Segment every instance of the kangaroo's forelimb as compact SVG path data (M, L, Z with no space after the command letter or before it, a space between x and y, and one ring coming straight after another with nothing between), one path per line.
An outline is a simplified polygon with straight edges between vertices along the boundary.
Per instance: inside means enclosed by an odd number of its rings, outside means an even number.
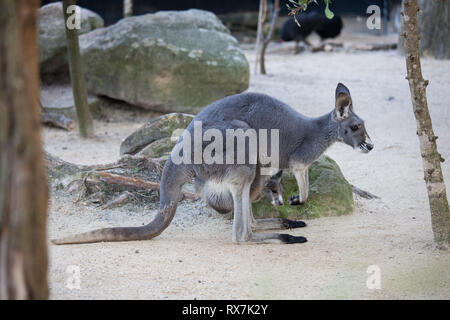
M306 203L309 193L309 181L308 166L296 165L291 168L292 172L293 173L298 185L299 190L299 194L300 195L291 197L288 201L290 205L297 205Z

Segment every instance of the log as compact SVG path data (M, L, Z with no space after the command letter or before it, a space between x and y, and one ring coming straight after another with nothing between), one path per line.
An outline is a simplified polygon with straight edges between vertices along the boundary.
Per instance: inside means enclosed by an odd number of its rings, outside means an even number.
M335 47L342 48L344 44L340 43L322 43L322 44L315 46L313 46L310 48L311 52L318 52L322 51L329 52L333 51Z
M106 172L101 171L97 173L100 175L102 181L107 184L114 185L124 186L131 189L141 189L160 190L160 184L156 182L142 179L129 177L116 174L113 174ZM184 199L196 200L200 197L196 194L183 190L182 193Z
M122 193L117 197L111 200L100 208L104 209L102 210L108 209L112 207L118 206L118 205L126 203L129 199L131 197L137 198L133 196L131 192L126 191Z
M54 113L42 112L41 115L41 123L45 125L63 129L67 131L71 131L75 128L75 124L73 120L66 117L65 116Z
M80 197L96 203L105 203L97 199L105 199L113 194L112 198L103 206L107 208L122 203L128 200L133 193L142 190L146 191L151 190L159 191L160 187L159 182L155 181L160 175L162 170L159 164L153 160L145 157L126 155L114 163L86 166L70 163L63 160L48 153L45 153L46 165L49 178L54 182L58 181L70 181L64 189L67 193L71 194L76 191L81 191ZM196 200L200 198L197 194L182 189L183 199ZM154 180L148 179L150 175ZM101 194L102 197L95 196ZM95 201L91 200L95 197Z
M349 49L357 50L362 51L372 51L389 50L393 50L397 49L397 43L382 43L380 44L362 44L352 45Z
M361 189L353 185L352 186L353 193L354 193L363 198L371 200L374 199L379 199L381 198L367 191Z

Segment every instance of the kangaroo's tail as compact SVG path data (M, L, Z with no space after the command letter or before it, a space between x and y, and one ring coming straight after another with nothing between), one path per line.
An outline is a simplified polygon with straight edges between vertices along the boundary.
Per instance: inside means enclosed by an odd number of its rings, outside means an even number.
M71 244L120 241L147 240L155 237L162 233L168 226L171 222L175 214L178 203L181 197L181 190L184 183L190 180L192 176L188 168L183 165L175 165L169 158L166 163L163 170L160 189L160 208L155 218L148 225L137 227L118 227L98 229L88 232L66 237L65 238L52 240L52 243L59 245L64 244Z

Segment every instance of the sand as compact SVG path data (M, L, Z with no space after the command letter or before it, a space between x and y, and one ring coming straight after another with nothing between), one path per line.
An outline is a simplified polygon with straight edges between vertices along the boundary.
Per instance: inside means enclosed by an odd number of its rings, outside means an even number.
M348 216L307 220L308 227L290 231L291 234L306 236L309 241L300 245L254 244L235 245L231 241L231 220L207 208L200 202L182 203L173 222L163 234L151 241L60 246L49 244L50 258L49 279L52 299L328 299L450 299L450 252L437 250L434 245L415 122L411 104L404 59L394 51L372 52L328 52L291 54L292 46L273 44L267 56L267 76L253 74L254 53L249 48L245 51L252 70L250 91L264 92L286 102L305 115L318 116L330 111L334 104L334 89L339 81L350 87L356 113L365 120L367 129L376 147L370 154L361 154L344 145L336 144L326 152L338 162L350 182L379 196L381 200L356 199L356 211ZM46 150L68 161L83 164L105 163L119 159L119 142L149 119L141 116L134 121L113 122L95 121L96 139L82 141L77 133L45 128L43 134ZM141 225L148 222L156 212L154 203L138 213L130 204L117 209L103 210L77 202L74 198L54 193L51 198L49 217L49 234L51 238L100 227L112 226ZM423 59L424 78L430 80L428 99L439 150L444 158L450 159L450 89L450 61ZM80 289L69 288L70 275L67 271L72 264L80 269ZM380 288L367 287L369 265L380 271ZM448 160L441 165L450 191L450 166Z

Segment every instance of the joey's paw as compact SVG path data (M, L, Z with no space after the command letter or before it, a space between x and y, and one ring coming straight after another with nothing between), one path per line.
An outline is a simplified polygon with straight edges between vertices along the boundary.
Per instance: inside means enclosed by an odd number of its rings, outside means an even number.
M288 229L291 229L305 227L308 225L305 222L301 221L296 221L287 219L283 219L283 226Z
M307 240L305 237L299 236L293 236L289 234L281 234L280 233L279 238L282 242L286 244L303 243L307 242Z
M306 202L300 202L299 196L297 195L295 196L293 196L289 198L288 203L291 205L302 205Z

